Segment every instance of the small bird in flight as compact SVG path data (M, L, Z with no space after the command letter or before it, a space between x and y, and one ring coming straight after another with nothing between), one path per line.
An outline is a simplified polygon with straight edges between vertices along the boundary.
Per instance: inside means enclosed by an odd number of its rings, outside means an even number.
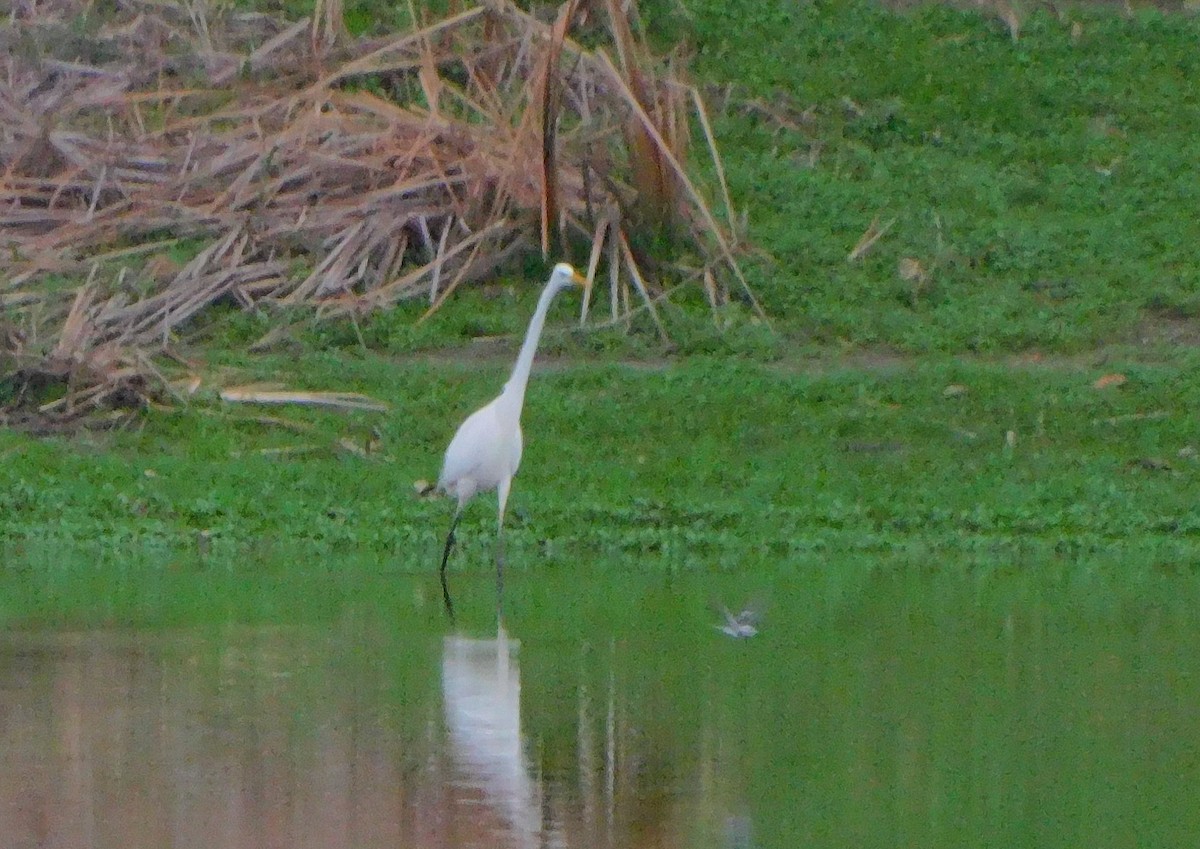
M726 606L722 605L720 610L725 622L714 625L714 629L735 639L746 639L758 635L759 612L750 605L735 615Z

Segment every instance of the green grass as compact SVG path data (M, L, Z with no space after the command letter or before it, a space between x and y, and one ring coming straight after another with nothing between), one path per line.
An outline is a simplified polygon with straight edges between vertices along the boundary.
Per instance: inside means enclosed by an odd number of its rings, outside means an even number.
M1200 68L1195 48L1200 19L1143 12L1129 20L1104 10L1070 9L1067 21L1039 9L1025 21L1018 44L996 20L931 4L900 15L870 3L758 3L699 0L687 4L698 73L707 82L734 86L734 99L717 125L735 198L747 211L753 235L778 263L755 266L751 276L769 308L790 331L804 338L927 351L1079 350L1118 338L1133 339L1141 321L1197 313L1196 216L1182 213L1200 200L1194 181L1180 178L1180 168L1200 154L1200 113L1192 80ZM740 111L738 102L758 98L807 114L797 129L778 130L767 119ZM876 215L896 224L863 260L849 265L845 258ZM904 256L935 269L929 285L918 295L896 272ZM1072 39L1072 21L1082 26L1079 41Z
M642 19L662 51L681 41L687 45L696 81L707 93L738 216L745 212L751 241L771 258L747 257L747 274L772 318L775 335L753 321L737 301L720 312L718 332L698 291L682 292L662 307L678 354L734 354L767 360L804 348L888 348L912 354L1029 351L1076 353L1116 342L1199 336L1200 272L1193 247L1200 239L1200 190L1185 170L1200 152L1200 96L1192 82L1200 69L1200 17L1143 10L1127 17L1104 7L1068 6L1059 14L1038 6L1025 16L1017 43L998 19L932 2L898 14L866 0L800 3L706 0L644 0ZM361 326L307 324L302 346L356 348L360 333L369 348L386 354L454 345L464 336L518 332L527 314L527 296L513 297L457 296L439 317L417 328L425 304L410 304ZM633 356L656 344L653 325L639 318L632 340L615 331L567 339L567 351L614 350ZM406 26L409 9L360 0L345 7L353 31ZM206 344L241 347L279 318L271 314L207 328ZM875 219L892 226L864 258L849 264L847 255ZM236 4L296 16L312 10L309 1ZM930 273L924 284L905 280L897 271L902 260L913 260ZM771 104L791 121L783 128L748 105ZM172 251L175 262L185 262L194 246L186 242ZM540 277L542 268L530 261L522 277ZM706 167L697 130L695 166ZM437 15L444 3L419 6Z
M698 3L645 10L656 39L687 38L701 85L734 87L728 104L714 115L736 201L771 260L753 260L749 273L774 320L772 332L735 301L714 317L694 295L662 305L675 341L664 350L646 320L608 331L575 330L569 305L557 304L541 352L554 365L536 378L528 396L526 460L511 503L509 551L515 572L564 573L592 560L646 575L704 571L741 575L787 568L813 577L855 558L883 569L944 568L1000 577L1064 568L1068 579L1140 592L1150 581L1190 580L1197 561L1196 354L1196 187L1184 177L1200 138L1195 89L1197 19L1141 11L1130 19L1087 9L1031 14L1016 45L997 22L935 5L897 15L869 3ZM298 388L361 390L391 403L389 415L266 410L307 426L302 433L252 421L255 410L223 406L209 393L178 412L151 411L126 433L40 441L0 433L0 540L6 555L0 621L168 621L215 615L247 617L336 609L362 584L338 570L369 575L373 593L397 575L427 576L438 553L450 505L413 496L413 481L435 479L444 445L463 416L498 391L536 295L536 286L510 279L457 296L423 325L418 302L356 323L316 321L310 314L220 313L195 328L190 354L213 384L276 378ZM456 571L485 581L495 518L483 502L466 517ZM859 263L845 257L875 216L895 225ZM743 106L753 100L784 105L797 126L781 130ZM283 320L294 324L266 355L247 356L245 348ZM909 256L933 271L925 286L900 279L896 265ZM361 445L375 427L381 446L366 459L338 447L343 438ZM1129 382L1102 392L1092 381L1118 370ZM1047 355L1044 364L1016 356L1033 348Z
M772 317L775 336L751 321L737 302L718 317L726 330L718 333L698 293L684 293L662 308L678 352L778 357L797 345L819 349L884 347L913 354L1029 351L1076 353L1115 342L1198 336L1200 269L1192 246L1200 240L1200 190L1181 171L1200 154L1200 97L1190 82L1200 70L1200 18L1145 10L1129 18L1104 8L1069 7L1060 16L1040 7L1026 17L1015 45L1003 24L980 13L930 3L899 14L872 2L778 3L655 0L644 4L643 19L662 48L683 39L692 52L697 82L707 91L737 213L748 217L750 239L772 259L749 258L747 276ZM459 336L518 331L526 313L525 299L466 297L421 330L412 326L423 305L409 306L362 329L370 346L389 351L453 344ZM632 343L613 333L572 342L575 351L595 344L636 354L653 340L653 326L643 320ZM875 218L893 225L869 253L853 264L846 257ZM899 276L903 259L916 260L930 275L920 286ZM757 102L784 112L792 124L784 128L746 105ZM358 337L347 329L318 331L346 342Z
M1200 433L1191 414L1200 398L1192 380L1198 357L1181 354L1172 360L1020 364L951 358L850 367L835 360L763 364L704 358L653 368L612 363L559 365L536 375L527 399L525 460L510 503L508 550L513 575L570 572L597 561L628 574L776 573L780 568L816 576L852 559L888 569L948 569L997 579L1026 570L1067 569L1072 581L1115 583L1135 593L1144 582L1192 574L1200 560L1200 523L1195 514ZM461 417L496 392L508 363L313 356L258 359L246 377L284 377L291 386L356 388L391 403L389 415L269 410L312 429L301 433L253 421L258 411L200 402L190 410L150 413L134 431L82 439L35 441L10 433L0 439L6 461L0 474L0 539L6 554L0 621L55 618L132 622L301 610L332 610L362 592L358 577L427 576L429 593L451 505L415 496L413 481L436 479L442 449ZM494 498L478 498L463 523L454 571L470 582L487 579L494 533ZM340 438L362 445L377 428L381 446L365 458L337 447ZM1111 370L1129 376L1122 386L1097 391L1092 381ZM198 551L201 532L212 538L206 555ZM964 394L944 396L950 384L967 387Z
M643 319L632 330L578 331L569 297L555 305L526 401L524 462L508 506L506 616L522 642L521 725L539 782L570 811L587 747L618 734L617 806L634 801L634 826L702 798L690 828L698 844L717 840L721 811L747 811L762 846L845 844L847 834L929 846L962 845L964 832L998 845L1169 844L1193 824L1194 664L1200 594L1200 405L1196 237L1197 19L1140 12L1128 19L1072 7L1065 22L1038 10L1015 45L997 22L934 5L898 15L865 3L731 2L654 0L643 7L656 39L688 38L700 83L735 86L717 125L735 197L772 262L755 259L748 270L774 321L771 332L736 301L713 315L693 293L662 306L675 341L665 349ZM122 698L121 715L153 718L154 734L196 741L207 727L223 754L241 744L256 759L274 721L288 762L304 768L328 729L349 734L369 792L374 739L405 777L427 773L443 708L437 683L445 623L435 571L452 504L415 495L414 481L434 479L456 425L502 386L538 288L515 277L457 296L423 325L420 302L353 323L317 321L308 311L211 314L180 347L206 382L188 406L147 411L122 431L38 439L0 429L0 628L9 633L18 695L29 678L61 708L93 659L128 685L151 662L153 714ZM460 631L493 631L494 495L471 504L451 569ZM216 387L270 379L298 389L362 391L391 405L386 415L222 404ZM739 643L713 632L713 602L765 601L763 633ZM25 660L20 647L58 629L79 629L83 653ZM370 30L407 14L366 0L347 6L352 30ZM779 131L742 104L784 98L799 128ZM845 257L876 215L895 225L858 264ZM208 728L174 693L200 692L222 709ZM106 663L104 647L127 627L144 651ZM899 278L897 264L908 256L934 271L923 287ZM246 349L284 321L292 325L264 355ZM154 787L154 757L134 788ZM1104 374L1123 374L1124 384L1096 388ZM171 257L185 263L195 246L183 242Z

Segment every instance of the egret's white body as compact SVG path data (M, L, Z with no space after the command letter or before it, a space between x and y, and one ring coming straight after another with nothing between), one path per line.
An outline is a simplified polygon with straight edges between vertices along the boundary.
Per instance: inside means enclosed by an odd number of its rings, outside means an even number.
M476 411L462 423L447 449L439 479L439 488L457 498L460 510L477 493L497 490L502 515L508 487L519 466L523 445L519 419L520 407L514 411L505 408L513 406L503 394Z
M585 285L586 281L569 264L560 263L555 266L539 300L511 375L499 396L469 416L461 425L446 450L437 488L456 498L457 504L451 528L446 540L440 573L445 605L452 615L452 607L445 579L446 564L454 541L454 532L463 510L472 497L481 492L496 490L498 502L497 535L497 573L498 593L502 588L503 559L502 538L505 509L512 482L520 463L523 445L520 421L525 392L538 343L550 304L558 292L575 285Z

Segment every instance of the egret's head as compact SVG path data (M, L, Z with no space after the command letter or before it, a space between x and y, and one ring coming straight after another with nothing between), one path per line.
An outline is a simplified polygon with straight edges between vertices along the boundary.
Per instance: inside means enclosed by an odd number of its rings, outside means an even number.
M564 262L560 262L554 266L550 280L555 289L564 289L574 285L582 287L586 287L586 278L581 275L569 264Z

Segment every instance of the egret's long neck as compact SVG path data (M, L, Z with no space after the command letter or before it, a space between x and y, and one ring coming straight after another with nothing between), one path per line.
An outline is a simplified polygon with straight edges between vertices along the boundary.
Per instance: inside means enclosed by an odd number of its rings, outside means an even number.
M557 291L553 286L548 284L541 294L536 309L528 327L522 346L510 377L503 390L501 408L505 414L519 420L526 388L537 348L549 307Z

